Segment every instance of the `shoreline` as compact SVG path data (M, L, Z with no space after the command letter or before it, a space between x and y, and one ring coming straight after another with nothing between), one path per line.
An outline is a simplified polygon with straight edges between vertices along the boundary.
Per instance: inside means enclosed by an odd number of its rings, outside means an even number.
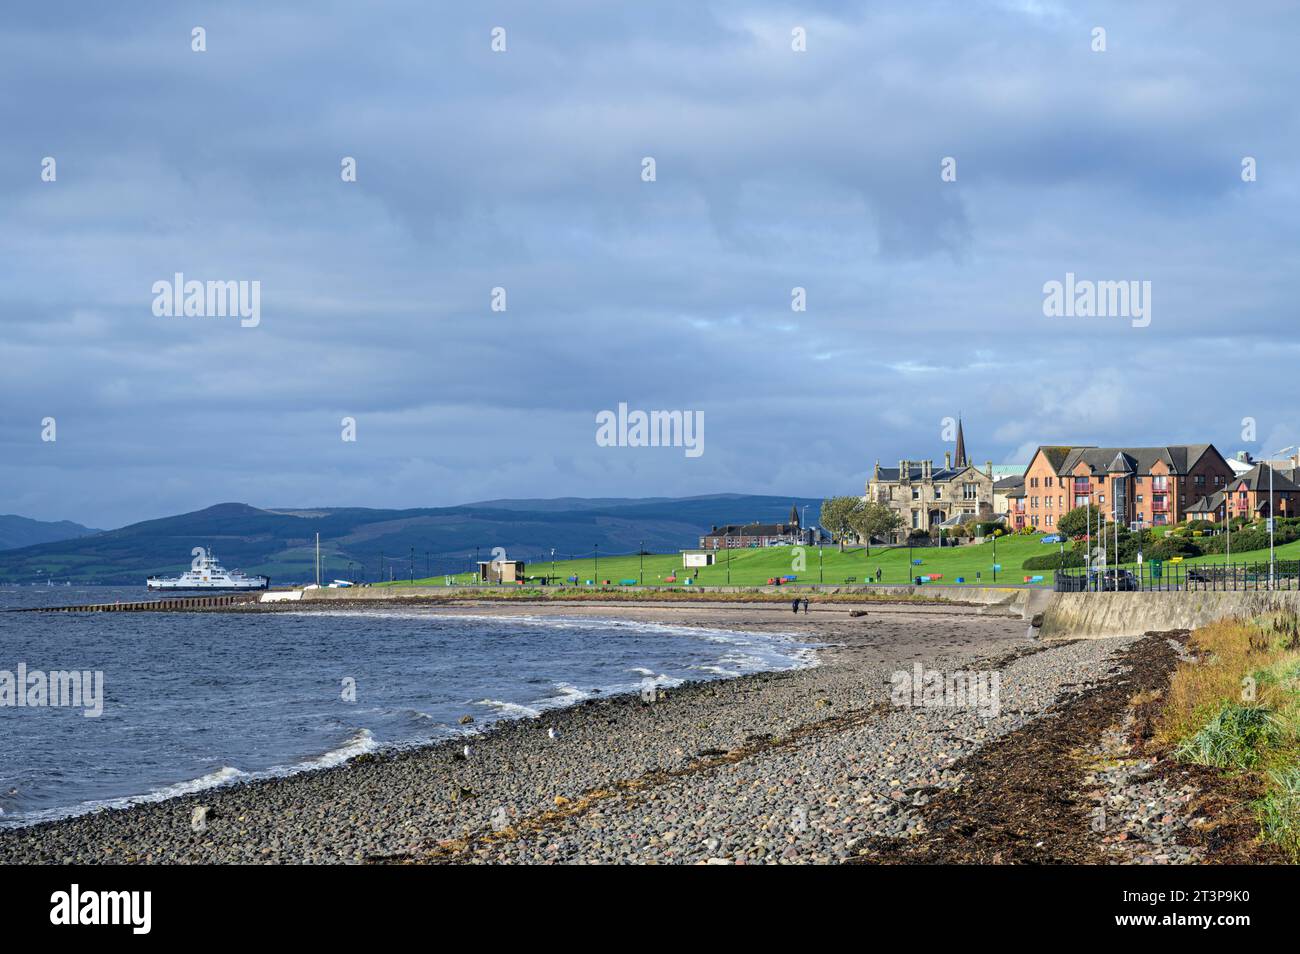
M761 605L722 621L704 606L684 615L679 608L636 605L579 607L512 604L473 607L484 615L543 615L629 618L734 631L789 634L819 644L816 666L685 683L650 705L633 693L594 697L532 717L497 719L472 737L470 760L458 757L464 738L364 754L338 766L240 782L189 794L0 831L0 863L465 861L483 859L465 846L494 845L500 861L566 861L688 860L692 852L658 827L677 826L691 816L685 804L728 815L717 838L705 837L691 850L716 852L727 846L732 861L774 860L768 838L741 847L737 837L767 830L746 791L698 801L698 792L664 813L649 835L538 843L556 826L606 816L604 799L622 800L623 794L725 783L733 772L758 771L780 802L784 788L807 782L823 795L806 799L811 809L847 784L874 808L852 819L861 832L849 839L832 827L808 859L846 858L858 838L904 838L920 821L913 811L896 809L898 792L942 785L955 758L1030 720L1068 687L1108 671L1108 657L1128 641L1040 644L1027 637L1023 620L950 606L878 605L859 618L840 608L788 616ZM986 721L971 711L891 709L888 675L916 663L949 667L995 665L1007 676L1003 691L1013 695L998 718ZM206 831L191 830L190 813L201 804L213 811ZM826 745L848 747L833 759L818 752ZM465 606L447 606L431 613L462 616ZM845 775L843 764L861 764L861 773Z

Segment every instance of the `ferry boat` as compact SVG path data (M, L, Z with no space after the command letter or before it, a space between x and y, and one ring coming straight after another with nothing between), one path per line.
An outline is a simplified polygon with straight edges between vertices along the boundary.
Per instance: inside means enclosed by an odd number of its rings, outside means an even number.
M146 582L148 590L218 590L235 591L268 589L269 578L262 576L247 576L239 570L226 571L208 549L196 546L191 553L194 557L191 569L177 578L149 577Z

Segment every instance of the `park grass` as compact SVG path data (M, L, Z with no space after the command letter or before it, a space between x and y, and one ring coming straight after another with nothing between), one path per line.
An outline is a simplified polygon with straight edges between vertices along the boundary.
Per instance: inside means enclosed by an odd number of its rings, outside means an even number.
M1173 674L1157 722L1157 740L1171 747L1175 759L1247 776L1264 795L1254 805L1262 837L1280 846L1292 860L1300 860L1300 621L1293 612L1275 611L1247 620L1224 620L1195 630L1188 644L1199 660L1181 663Z
M692 584L706 586L761 586L774 577L795 575L798 583L837 585L850 581L854 583L875 582L876 569L881 570L881 584L906 584L915 575L942 574L938 583L955 583L960 576L968 583L993 584L993 544L958 547L913 548L910 557L921 561L921 565L911 566L908 547L846 547L842 553L838 547L776 547L719 551L717 565L693 570ZM553 576L562 582L575 575L581 585L609 580L612 586L626 579L653 585L672 585L667 578L676 577L676 585L685 586L686 574L680 553L665 554L625 555L555 561L540 560L528 564L528 576ZM1043 575L1045 586L1053 580L1050 572L1020 570L1020 565L1030 557L1053 552L1053 546L1041 544L1039 535L1015 535L998 539L997 560L1004 569L997 574L998 584L1021 583L1026 575ZM447 577L442 575L416 580L415 585L444 585ZM474 582L471 572L451 575L453 586Z
M760 586L772 577L794 575L799 583L838 585L850 580L854 583L875 582L875 570L881 569L881 584L907 584L914 575L942 574L936 583L954 584L962 577L966 585L993 585L994 544L990 542L963 546L914 548L910 555L923 563L910 567L908 547L847 547L842 553L837 546L803 548L803 566L796 569L794 546L720 551L718 565L699 569L699 575L691 578L694 585L713 586L729 585ZM576 575L580 584L608 580L614 585L627 578L649 585L684 586L687 578L680 553L663 554L600 556L598 562L590 556L579 559L529 562L527 572L530 577L551 576L562 582ZM998 585L1024 585L1025 577L1042 576L1043 587L1050 587L1055 576L1051 570L1026 571L1021 568L1025 560L1059 551L1059 545L1041 543L1042 535L1011 534L997 539ZM474 583L473 573L463 573L417 578L413 584L425 586L464 585ZM1300 559L1300 540L1277 547L1277 559ZM1267 561L1268 550L1233 553L1233 562ZM1213 564L1227 561L1221 553L1184 559L1185 564ZM411 580L399 580L390 585L411 585ZM666 582L676 575L676 585Z

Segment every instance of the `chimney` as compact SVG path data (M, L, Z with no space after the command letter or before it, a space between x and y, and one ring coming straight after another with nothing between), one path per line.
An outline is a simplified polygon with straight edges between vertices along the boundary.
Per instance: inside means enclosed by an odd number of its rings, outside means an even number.
M991 460L986 460L985 472L987 477L992 478L992 464Z
M909 462L905 459L901 459L899 462L899 480L906 483L909 479L909 473L908 466Z
M923 460L921 463L921 473L922 479L927 480L931 478L931 473L932 461L928 460Z
M950 470L952 467L952 452L944 452L944 465L946 470Z
M877 459L874 466L873 477L873 481L879 481L880 477L880 461Z

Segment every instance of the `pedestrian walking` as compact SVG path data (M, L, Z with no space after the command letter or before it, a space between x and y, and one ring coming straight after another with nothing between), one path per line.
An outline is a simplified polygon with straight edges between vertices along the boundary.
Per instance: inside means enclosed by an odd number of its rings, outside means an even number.
M806 597L802 601L804 614L807 615L809 611L809 601Z
M797 615L799 610L800 600L796 598L792 600L792 612Z

